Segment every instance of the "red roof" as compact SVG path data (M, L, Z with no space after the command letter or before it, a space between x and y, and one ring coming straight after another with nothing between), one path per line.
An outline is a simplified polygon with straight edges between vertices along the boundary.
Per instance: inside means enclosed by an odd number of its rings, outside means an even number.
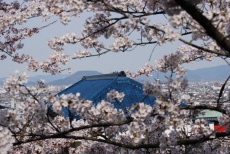
M214 130L217 130L215 131L220 133L221 132L225 132L226 128L226 126L222 126L216 125L214 126Z

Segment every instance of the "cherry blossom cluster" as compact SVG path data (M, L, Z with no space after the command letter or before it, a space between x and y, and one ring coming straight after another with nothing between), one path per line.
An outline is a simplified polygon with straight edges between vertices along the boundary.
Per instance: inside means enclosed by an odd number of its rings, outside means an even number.
M140 102L129 108L119 109L115 107L115 102L123 106L124 93L112 90L107 95L107 99L94 103L90 100L81 99L81 94L53 95L43 81L39 81L38 86L27 87L28 75L25 73L12 75L4 82L4 87L18 106L17 110L0 109L0 137L1 141L0 146L1 152L16 153L229 153L227 144L222 141L222 137L210 138L216 133L208 127L208 123L202 119L193 119L206 108L222 112L223 116L218 119L220 124L228 127L225 136L229 136L230 123L229 106L202 106L202 108L191 106L181 108L181 96L189 84L185 77L186 73L182 65L198 60L205 60L212 61L214 57L230 58L229 39L230 30L229 17L230 13L229 0L196 0L192 1L184 0L185 4L189 3L200 17L209 21L209 26L196 19L196 15L192 14L186 6L181 6L178 0L166 0L162 1L156 0L102 0L98 1L92 0L29 0L22 3L16 2L10 3L6 1L0 1L0 44L1 60L11 57L14 62L21 63L28 63L27 69L31 71L43 70L48 73L57 74L63 71L62 67L72 59L79 59L94 56L99 56L108 52L115 52L131 50L138 46L147 46L151 48L155 44L163 46L167 43L174 43L178 40L181 44L175 52L165 55L154 64L148 64L134 74L127 72L128 76L135 78L140 75L145 74L150 77L153 71L169 72L166 83L167 91L163 91L160 84L144 83L143 94L156 98L155 105L151 106ZM23 50L23 40L30 39L45 28L56 22L51 22L52 17L58 17L58 21L65 25L70 24L72 18L84 16L89 12L91 17L86 19L82 32L75 32L53 37L47 44L54 51L47 60L38 60L30 55L18 52ZM27 22L34 17L41 18L45 26L41 27L28 27ZM65 53L65 46L69 44L80 44L82 48L71 55ZM166 21L154 20L159 17ZM213 27L210 31L209 27Z
M75 42L77 38L75 36L77 35L74 33L69 33L71 34L67 34L63 36L60 38L54 37L53 39L48 42L48 44L50 48L55 50L58 51L62 51L63 49L62 47L66 44L71 42Z
M35 27L31 29L25 28L19 28L13 25L13 23L22 24L31 18L38 16L42 16L47 21L53 16L59 16L62 23L67 24L70 22L70 18L80 16L85 10L95 12L95 15L86 20L82 36L75 36L75 33L65 35L61 37L56 37L49 41L49 46L56 51L62 51L65 44L71 43L80 43L85 48L95 48L97 53L102 50L116 51L124 51L129 49L138 44L148 44L157 41L158 44L162 45L168 41L174 41L180 38L182 34L186 34L186 27L192 33L194 40L200 39L204 41L203 45L211 50L215 50L216 46L211 45L215 42L210 42L210 38L206 37L203 28L197 24L189 14L184 11L180 7L175 1L169 0L161 2L157 1L151 1L151 2L144 0L136 2L136 0L128 1L121 0L117 1L100 1L96 2L90 1L78 1L74 0L68 1L63 1L60 4L58 0L48 0L44 1L34 0L22 4L16 3L9 4L3 3L1 4L4 9L1 10L3 13L1 17L2 22L1 29L2 33L7 40L1 45L7 54L2 54L1 59L5 59L7 55L17 51L23 47L23 43L19 42L29 36L30 37L39 32L39 29ZM228 35L229 16L228 1L222 1L221 3L215 2L197 0L192 2L199 9L203 11L205 16L212 21L213 25L217 26L218 30L226 35ZM170 15L168 19L171 25L167 24L155 23L150 22L149 16L153 16L158 13L161 14L161 11L165 11ZM38 61L31 60L27 60L32 58L24 55L16 55L12 55L16 63L29 62L30 66ZM46 67L47 63L46 61L41 61L43 68L35 64L36 68L30 69L35 71L41 69L51 69L50 71L46 70L44 72L49 72L54 74L59 72L63 69L56 70L52 70L52 67ZM101 35L108 39L113 38L113 44L106 47L103 42L99 42ZM141 33L141 37L137 40L133 40L129 35L134 32ZM117 14L117 18L111 17L115 14ZM76 57L78 58L84 56L81 54ZM94 54L88 53L87 56L90 56ZM220 48L217 47L220 52L222 52ZM16 33L12 36L10 33ZM145 38L147 42L144 41Z
M21 90L20 85L22 85L28 81L28 74L27 76L26 72L24 72L21 74L20 75L18 71L17 70L16 75L10 75L10 76L4 83L4 88L8 91L14 94L18 94L20 91Z
M92 54L90 52L86 50L83 50L75 53L75 57L81 59L79 58L88 57Z
M155 71L157 71L154 65L146 64L145 66L138 70L135 74L130 72L131 71L126 71L126 75L130 77L135 78L143 74L144 74L149 77L150 76L152 76L152 72Z
M1 153L7 153L9 150L10 149L12 148L12 144L14 140L13 140L11 132L5 127L0 126L0 135L1 133L0 138L2 140L1 144L0 142Z
M108 101L113 102L117 101L122 102L124 97L125 97L125 94L123 92L119 93L118 91L112 90L108 93L107 92L107 97Z

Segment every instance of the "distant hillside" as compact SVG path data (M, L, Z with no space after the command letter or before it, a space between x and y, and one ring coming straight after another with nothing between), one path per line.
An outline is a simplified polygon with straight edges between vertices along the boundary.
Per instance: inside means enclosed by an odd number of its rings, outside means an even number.
M189 81L190 82L209 81L222 81L226 80L226 79L230 74L230 67L227 65L223 65L219 66L213 67L199 69L195 70L187 70L186 78L187 77ZM138 80L142 81L146 81L155 82L155 78L156 80L159 76L159 79L162 81L166 81L165 75L166 77L167 75L168 77L169 73L159 73L153 72L151 77L147 77L143 75L139 77L138 76Z
M227 78L230 74L230 67L227 65L222 65L220 66L212 67L208 68L204 68L195 70L189 70L186 75L189 80L189 81L193 82L200 81L223 81L227 79Z
M79 71L65 78L57 80L47 83L47 84L52 85L68 85L73 84L81 80L83 76L87 76L98 75L102 74L102 73L95 71Z
M32 77L30 77L29 81L32 82L36 82L40 79L46 80L45 81L45 83L48 83L52 81L66 78L66 77L70 75L68 74L59 74L57 75L40 75Z
M45 84L50 85L69 85L74 83L82 79L83 76L87 76L96 75L102 74L102 73L95 71L79 71L71 75L67 74L51 75L42 75L34 76L29 78L29 82L26 85L32 86L30 85L36 85L38 80L41 79L45 80ZM6 77L2 77L4 78L0 78L0 84L1 86L6 79Z
M60 74L58 75L40 75L32 77L29 77L29 82L25 85L36 85L38 80L42 79L46 81L44 82L47 83L55 80L62 79L70 75L66 74ZM2 77L4 78L0 78L0 84L1 86L6 79L6 77Z
M207 81L224 81L230 74L230 67L227 65L223 65L219 66L207 68L205 68L194 70L187 70L187 72L186 76L190 82ZM39 79L41 79L45 80L45 83L51 85L70 85L75 83L81 80L83 76L99 75L103 73L101 73L96 71L79 71L71 75L66 74L54 75L40 75L32 77L29 78L29 81L27 85L35 85ZM166 76L170 75L168 74L170 73L159 73L153 72L151 77L147 77L143 75L139 77L138 78L139 81L144 82L144 81L155 82L155 79L159 78L162 81L166 81L165 75ZM5 78L0 78L0 83L2 86L3 81L7 78L3 77Z

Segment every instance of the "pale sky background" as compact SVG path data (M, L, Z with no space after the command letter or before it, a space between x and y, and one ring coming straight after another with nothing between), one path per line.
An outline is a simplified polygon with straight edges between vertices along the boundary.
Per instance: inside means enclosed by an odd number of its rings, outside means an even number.
M134 51L128 52L111 53L104 55L100 57L96 57L73 60L62 68L71 68L72 73L83 70L94 70L103 73L110 73L114 71L129 70L135 72L142 67L147 63L152 64L158 59L162 57L162 55L167 54L171 52L175 52L180 43L176 42L177 43L169 43L163 46L157 46L154 51L152 57L150 61L149 60L150 55L154 46L155 45L150 45L143 47L137 47ZM43 60L47 59L53 51L48 47L47 43L52 37L57 36L61 36L67 33L76 32L80 35L84 21L87 16L86 15L82 18L74 19L70 24L66 26L61 24L60 22L54 24L44 29L39 33L31 38L27 39L23 42L25 46L19 53L28 53L34 56L38 59ZM26 69L26 64L19 64L11 61L11 59L7 59L9 60L0 61L2 67L0 71L0 77L5 77L10 74L14 74L14 70L25 71ZM222 65L226 65L225 61L219 58L209 62L204 61L202 62L195 62L191 64L185 66L186 69L196 69L215 66ZM78 45L74 45L66 48L65 53L74 53L84 48ZM46 24L41 22L41 18L36 18L26 24L29 26L41 26ZM43 72L40 71L36 72L28 72L29 75L32 76L43 74ZM64 71L63 74L68 74L68 71ZM54 21L53 18L50 22ZM138 38L138 35L135 36Z

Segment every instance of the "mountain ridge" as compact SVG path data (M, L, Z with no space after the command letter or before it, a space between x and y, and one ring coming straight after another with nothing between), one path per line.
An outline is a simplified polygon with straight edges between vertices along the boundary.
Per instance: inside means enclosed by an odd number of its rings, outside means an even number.
M73 74L63 79L59 79L59 80L52 81L46 84L53 85L69 85L77 82L81 80L83 76L87 76L98 75L102 74L102 73L95 71L78 71Z
M225 81L226 79L230 74L230 67L227 65L221 65L219 66L212 67L206 68L202 68L194 70L185 70L187 71L185 75L185 76L189 81L190 82L210 81ZM153 72L151 77L141 76L137 79L141 80L153 82L157 79L159 78L160 80L164 81L168 80L164 77L169 75L169 73Z
M36 85L38 80L40 79L44 79L45 80L45 84L50 85L70 85L75 83L81 80L83 76L87 76L98 75L102 74L101 72L90 70L86 70L82 71L78 71L70 75L69 74L49 75L40 75L34 76L29 78L29 81L27 85ZM185 76L186 77L188 78L189 82L209 81L225 81L226 79L230 74L230 67L227 65L221 65L219 66L211 67L207 68L203 68L194 70L186 70L187 72ZM147 77L143 75L138 77L137 80L144 82L144 81L155 82L155 80L159 78L162 81L166 81L166 80L165 76L170 74L169 73L153 72L151 77ZM0 78L1 85L6 78Z

